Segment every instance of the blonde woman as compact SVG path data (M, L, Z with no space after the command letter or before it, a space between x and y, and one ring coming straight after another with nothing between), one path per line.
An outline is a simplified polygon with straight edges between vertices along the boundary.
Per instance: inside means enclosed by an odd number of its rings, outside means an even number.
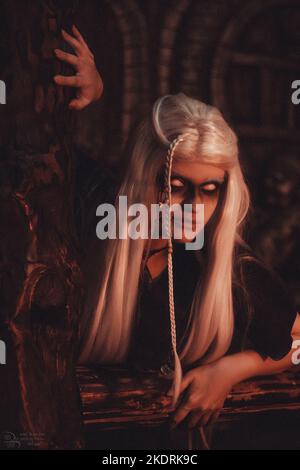
M100 270L96 273L97 287L90 297L95 301L87 303L82 322L83 339L80 362L93 364L122 363L137 367L156 369L173 377L173 386L170 390L175 408L173 415L173 427L184 422L190 427L203 426L215 419L232 387L237 383L253 376L277 373L291 367L292 341L300 332L300 319L278 276L267 268L253 254L242 238L242 230L249 206L249 193L240 167L236 135L216 108L180 93L161 97L155 102L151 113L139 125L131 137L129 163L115 197L126 196L129 204L142 203L148 208L158 202L189 204L193 207L190 222L195 229L197 204L204 204L204 248L194 251L185 250L185 244L190 238L175 239L169 232L169 239L141 239L121 238L105 240ZM78 87L78 95L71 107L79 109L101 95L102 83L87 45L78 30L73 27L74 36L64 33L65 40L74 47L75 55L56 51L57 57L73 65L77 71L76 77L55 77L56 84Z

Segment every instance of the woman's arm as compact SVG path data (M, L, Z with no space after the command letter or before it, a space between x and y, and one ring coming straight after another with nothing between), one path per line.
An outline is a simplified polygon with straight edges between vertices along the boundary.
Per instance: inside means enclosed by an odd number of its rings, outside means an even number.
M73 99L69 104L70 109L79 110L84 108L94 101L98 100L103 95L103 82L95 64L94 57L88 46L77 28L73 25L72 29L74 36L72 36L63 30L62 31L62 35L64 39L74 50L76 54L69 54L59 49L55 49L54 52L57 58L73 66L76 71L75 75L71 76L55 75L54 80L57 85L73 87L77 89L76 94L76 99Z
M255 376L276 374L288 369L295 367L292 360L292 355L296 353L294 348L281 360L275 361L269 358L264 359L255 351L249 350L226 356L210 364L192 369L183 377L181 388L182 399L173 416L173 426L177 425L188 417L190 427L205 425L212 420L216 418L222 408L226 398L233 386L242 381ZM300 314L298 313L291 332L294 340L300 339Z
M229 356L225 356L220 360L223 362L225 370L227 368L228 374L232 370L231 374L233 374L234 382L237 383L253 376L266 375L270 375L282 372L296 365L293 362L292 357L295 353L295 349L293 347L286 356L280 360L276 361L269 358L264 359L256 352L251 350L242 352ZM300 338L300 314L298 313L292 329L292 336L295 341Z

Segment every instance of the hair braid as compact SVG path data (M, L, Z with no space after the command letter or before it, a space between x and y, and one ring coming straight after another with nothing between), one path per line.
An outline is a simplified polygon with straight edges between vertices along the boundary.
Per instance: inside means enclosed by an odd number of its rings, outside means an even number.
M171 177L173 158L177 145L184 140L185 135L180 135L172 141L169 147L166 158L164 182L164 201L168 206L167 228L168 244L168 284L169 304L170 324L172 348L174 357L174 366L173 385L174 389L173 398L173 407L176 404L179 394L182 377L182 369L179 357L177 351L176 322L175 312L174 295L173 264L173 250L171 226L171 211L172 205L171 182Z

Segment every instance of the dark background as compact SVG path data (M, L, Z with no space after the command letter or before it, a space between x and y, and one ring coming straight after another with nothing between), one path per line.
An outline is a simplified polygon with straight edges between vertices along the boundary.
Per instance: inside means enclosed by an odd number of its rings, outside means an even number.
M253 195L253 210L249 233L251 243L270 265L278 270L286 282L293 298L300 304L299 265L299 177L300 173L299 148L300 107L291 103L291 82L300 78L300 1L290 0L141 0L33 1L1 0L0 78L6 81L8 90L7 105L1 106L0 127L1 160L26 159L26 166L36 156L55 152L59 134L71 133L71 142L85 149L91 157L110 163L118 161L131 125L148 110L158 95L181 92L218 106L239 136L242 164ZM73 22L78 25L94 53L105 84L105 91L102 100L74 117L58 108L59 97L52 81L53 74L62 67L53 60L52 48L60 46L59 31L62 24L68 28Z
M80 313L82 280L79 268L79 252L74 223L75 160L78 149L107 165L118 165L131 126L146 113L159 95L181 92L217 106L239 136L241 163L252 194L252 204L246 238L258 254L280 273L294 301L300 306L299 247L300 225L300 162L299 151L300 107L291 103L291 82L300 78L300 0L86 0L82 1L0 0L0 78L7 84L7 105L0 105L0 337L7 342L10 367L1 368L0 388L5 384L1 394L2 417L6 415L6 429L13 430L20 415L31 431L44 430L51 445L80 447L78 404L76 400L75 356L78 317ZM64 47L60 34L61 26L69 31L73 22L78 26L91 48L104 81L104 94L101 100L80 113L70 112L67 107L71 92L56 87L52 81L56 73L72 74L71 70L54 59L53 48ZM32 266L28 258L28 248L35 245L36 257ZM15 359L18 363L19 375L15 373ZM70 425L61 429L61 421ZM18 400L21 387L22 405Z

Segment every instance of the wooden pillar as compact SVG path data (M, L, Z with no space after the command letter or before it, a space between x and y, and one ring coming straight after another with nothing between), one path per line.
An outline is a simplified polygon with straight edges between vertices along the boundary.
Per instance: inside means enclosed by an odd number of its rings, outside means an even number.
M73 116L66 106L69 96L57 88L53 81L54 74L71 72L54 58L53 49L57 47L63 48L60 32L61 27L70 28L76 8L77 1L46 1L38 2L14 0L2 3L0 17L9 20L2 26L0 43L6 45L1 50L4 66L0 76L7 86L7 105L1 106L0 125L0 156L1 174L0 207L1 228L0 239L0 267L1 299L0 336L7 344L7 364L1 367L2 427L2 446L8 448L10 439L22 448L78 448L82 447L80 402L75 373L77 357L77 341L78 317L82 300L81 277L77 261L75 232L72 218L73 210L74 161L71 136Z

